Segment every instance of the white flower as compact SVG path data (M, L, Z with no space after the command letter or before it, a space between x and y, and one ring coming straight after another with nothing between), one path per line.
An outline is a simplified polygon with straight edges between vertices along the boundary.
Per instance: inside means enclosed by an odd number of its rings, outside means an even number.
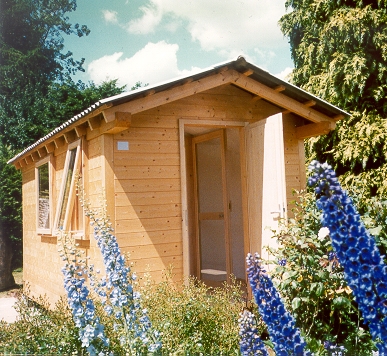
M322 241L330 234L329 228L325 227L323 227L319 230L318 234L318 238L321 242Z

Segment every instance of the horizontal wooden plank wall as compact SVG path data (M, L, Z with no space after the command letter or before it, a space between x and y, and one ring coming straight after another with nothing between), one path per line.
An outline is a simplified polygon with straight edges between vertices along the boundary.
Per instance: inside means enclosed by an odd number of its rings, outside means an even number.
M88 141L87 152L88 180L83 184L88 185L87 198L90 204L91 209L101 214L106 200L106 192L103 186L103 178L104 174L103 167L103 162L104 140L102 135ZM84 227L89 229L89 237L90 243L89 247L85 249L85 255L90 258L91 263L104 274L104 269L102 256L94 236L94 229L91 225ZM109 200L109 205L114 203L114 197L112 197L113 203ZM114 228L114 219L112 221L113 226Z
M153 279L157 281L161 279L162 273L172 264L175 281L183 279L182 226L180 180L179 119L211 120L253 122L278 112L279 108L255 97L249 93L231 85L227 85L137 114L132 115L130 129L113 135L97 136L86 143L87 175L85 173L88 198L93 209L100 209L107 193L108 208L112 216L116 235L123 252L128 252L135 271L140 274L150 271ZM23 177L24 253L24 280L31 285L31 290L34 295L47 295L51 302L55 302L64 293L61 269L63 262L59 256L56 238L36 234L36 194L35 169L29 165L23 169ZM55 168L53 194L54 212L61 187L63 169L66 157L66 145L58 149L53 163ZM90 236L90 247L85 249L86 254L97 268L103 269L101 255L94 240L92 227L88 227ZM117 141L128 141L129 151L118 150ZM288 148L294 151L294 145L289 144ZM297 159L291 155L289 159ZM294 175L288 179L296 179Z
M116 234L123 251L130 253L130 259L135 265L134 269L140 274L150 270L152 278L158 279L171 262L174 266L175 280L183 278L182 263L183 256L182 247L182 231L179 136L178 123L179 118L196 119L199 125L201 120L236 121L254 121L266 114L269 105L253 101L253 95L229 85L224 86L131 116L131 128L114 136L114 164L115 180ZM119 141L128 142L129 151L122 151L117 149Z
M134 265L134 269L140 276L149 271L153 280L160 280L163 271L167 270L172 263L176 279L182 279L181 208L178 127L177 115L170 115L171 111L161 107L156 113L133 115L131 127L127 130L114 136L114 152L116 235L122 250L130 255L130 260ZM118 151L117 141L124 141L129 143L129 151Z
M294 205L292 204L295 200L294 190L300 191L306 188L306 177L305 160L304 141L296 138L296 127L302 125L304 120L293 114L285 114L283 117L284 150L286 186L287 208L288 216L292 216L292 209Z
M37 197L35 177L35 167L33 166L23 171L23 273L23 282L28 285L32 296L36 297L46 295L49 301L53 304L64 294L63 283L63 276L61 270L63 263L59 255L56 237L36 234L36 205ZM61 181L59 177L61 177L66 153L64 152L57 156L53 161L54 168L53 173L54 186L52 187L53 203L56 208L56 198L59 194ZM51 222L54 223L54 216L51 216ZM57 209L51 209L51 213Z

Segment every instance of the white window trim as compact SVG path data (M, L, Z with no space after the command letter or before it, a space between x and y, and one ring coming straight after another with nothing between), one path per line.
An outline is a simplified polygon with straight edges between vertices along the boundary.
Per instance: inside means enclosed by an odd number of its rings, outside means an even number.
M78 140L68 145L66 156L65 164L63 169L61 186L60 193L58 197L57 206L54 223L54 229L56 234L58 234L62 231L68 232L71 218L72 208L75 199L76 189L76 173L79 172L81 161L81 140ZM74 149L76 147L76 152L74 166L74 172L71 181L68 194L69 198L67 202L67 206L64 208L66 212L64 218L63 229L59 230L58 227L66 186L66 177L68 173L69 166L70 160L70 151Z
M35 171L36 193L36 230L38 234L45 235L51 235L52 231L53 221L53 200L52 193L53 195L52 184L53 171L52 164L52 155L48 155L48 156L44 158L35 164ZM48 168L49 190L49 228L47 229L39 227L39 167L47 163L48 163Z

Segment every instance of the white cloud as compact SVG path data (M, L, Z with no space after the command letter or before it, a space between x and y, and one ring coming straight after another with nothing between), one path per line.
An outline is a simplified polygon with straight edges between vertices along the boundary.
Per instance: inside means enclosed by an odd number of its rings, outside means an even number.
M176 6L176 0L148 0L147 4L141 8L143 15L129 23L128 31L132 33L147 33L154 32L158 26L162 25L162 19L179 18L182 24L186 24L186 29L190 32L192 39L199 42L203 50L210 51L221 51L225 57L231 58L231 52L248 52L257 49L263 50L283 44L283 36L278 25L279 18L285 13L285 0L207 0L181 1Z
M111 23L117 23L118 21L117 17L118 13L116 11L106 10L102 10L103 17L106 22Z
M127 29L130 33L137 34L148 34L154 32L156 27L160 22L162 18L162 13L159 7L150 5L148 6L143 6L139 8L143 13L142 17L133 20L128 23Z
M118 85L126 85L129 90L136 82L140 81L144 84L152 84L160 82L184 75L188 75L199 70L197 67L190 70L179 71L177 64L177 52L180 47L176 44L169 44L164 41L156 43L149 43L130 58L122 58L123 52L117 52L111 55L107 55L93 61L88 65L87 72L91 80L98 84L107 80L118 79Z
M284 70L277 74L275 74L275 76L283 80L288 81L289 81L290 74L291 74L294 68L286 67Z

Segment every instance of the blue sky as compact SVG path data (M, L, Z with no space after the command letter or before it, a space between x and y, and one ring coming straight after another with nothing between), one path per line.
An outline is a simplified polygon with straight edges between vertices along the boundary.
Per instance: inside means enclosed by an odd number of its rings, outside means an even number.
M105 80L118 78L120 86L126 84L129 88L139 81L151 84L188 74L224 61L235 59L240 55L244 55L246 59L276 75L283 77L290 71L293 65L290 56L289 44L280 31L278 21L285 12L285 0L122 0L77 0L77 11L69 14L70 23L78 23L87 25L91 31L89 36L80 39L73 35L65 38L66 49L72 51L76 59L85 58L85 73L76 76L86 82L91 80L98 84Z

